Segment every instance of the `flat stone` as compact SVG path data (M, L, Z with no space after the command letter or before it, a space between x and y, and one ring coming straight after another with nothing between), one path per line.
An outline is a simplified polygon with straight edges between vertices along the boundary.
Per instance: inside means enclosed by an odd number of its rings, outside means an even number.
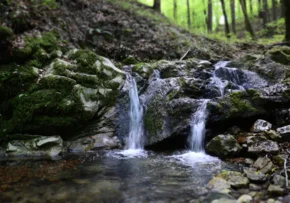
M247 137L248 151L249 152L255 154L269 153L273 154L277 154L279 151L279 147L277 143L271 140L267 140L264 136L259 136L258 138L255 136L249 136L251 137Z
M249 168L244 168L244 172L247 176L249 180L253 182L257 182L261 183L266 181L267 179L266 175L265 174L254 170Z
M240 196L238 200L237 199L237 203L250 203L251 202L253 198L249 195L243 194L245 195Z
M267 192L271 195L279 195L279 196L283 195L285 191L284 188L281 187L277 185L270 185L267 190Z
M261 186L251 183L249 185L250 190L258 191L261 190Z
M266 174L271 171L274 166L274 165L271 160L267 157L260 157L255 161L256 162L252 165L256 168L261 172L265 174Z
M249 179L247 177L241 176L231 176L228 181L230 183L231 187L236 188L244 188L248 186L249 184Z
M254 124L252 128L252 131L257 133L258 132L263 132L268 131L272 128L272 124L264 120L260 119L258 119Z
M215 200L214 200L210 203L237 203L237 201L235 200L223 198Z
M224 191L228 191L231 187L229 182L222 178L218 177L213 177L215 178L212 178L208 184L208 188L215 191L219 191L223 192Z

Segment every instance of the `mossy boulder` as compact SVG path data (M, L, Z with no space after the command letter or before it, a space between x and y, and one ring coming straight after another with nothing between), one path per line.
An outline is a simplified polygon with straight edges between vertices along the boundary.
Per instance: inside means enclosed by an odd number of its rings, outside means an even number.
M10 39L12 38L14 34L12 30L8 27L4 26L0 26L0 40L5 40Z
M286 65L290 65L290 47L286 46L276 46L274 47L266 53L272 60L278 63L280 63Z
M238 154L242 149L242 148L238 143L235 138L231 135L219 135L215 137L206 145L206 150L211 154L215 155L222 158L230 157L238 155Z
M78 129L82 127L93 118L101 116L104 109L114 105L119 92L125 81L126 76L124 72L115 67L111 61L92 52L87 50L72 50L66 55L53 60L49 65L40 69L29 67L18 68L19 72L15 78L12 71L12 75L2 74L4 79L0 80L0 90L4 92L8 101L10 108L4 112L4 120L1 126L1 131L6 134L27 133L46 135L59 134L63 136L69 137ZM11 89L15 87L13 95L5 89L7 83ZM15 83L20 86L13 85L13 79ZM6 102L3 100L0 107Z

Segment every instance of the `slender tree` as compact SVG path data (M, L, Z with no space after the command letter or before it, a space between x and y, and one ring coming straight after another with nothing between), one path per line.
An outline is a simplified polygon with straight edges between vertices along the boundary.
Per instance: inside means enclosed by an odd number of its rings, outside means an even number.
M290 42L290 1L288 0L283 0L283 4L285 17L285 24L286 28L285 41Z
M212 33L212 23L213 25L212 20L213 16L211 15L213 14L212 9L212 0L208 0L208 9L207 24L207 28L209 33Z
M176 24L177 20L177 0L173 0L173 9L174 15L173 13L174 16L174 20Z
M187 0L187 17L188 29L192 28L191 27L191 19L190 6L190 2L191 1Z
M225 23L225 33L227 38L230 38L230 29L229 25L226 11L225 4L224 0L221 0L222 9L224 17Z
M235 35L236 33L236 22L235 7L235 0L231 0L230 4L231 10L231 21L232 31Z
M273 21L276 21L277 19L277 0L272 0L272 11Z
M157 11L161 13L161 0L154 0L154 3L153 8Z
M254 38L255 40L255 35L251 24L248 16L247 11L245 7L246 7L245 0L240 0L240 4L243 12L244 18L246 29L250 34L253 40Z
M269 22L268 7L269 9L268 4L268 0L263 0L263 27L266 28L266 24Z
M251 0L249 1L250 5L250 12L252 16L253 14L253 0Z

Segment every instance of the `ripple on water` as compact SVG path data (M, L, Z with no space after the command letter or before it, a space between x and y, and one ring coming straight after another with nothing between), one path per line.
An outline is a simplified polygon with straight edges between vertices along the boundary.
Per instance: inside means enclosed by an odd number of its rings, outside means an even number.
M145 150L141 149L126 149L128 150L117 151L113 151L108 153L107 156L113 157L119 159L124 159L141 158L147 158L148 156L147 152Z

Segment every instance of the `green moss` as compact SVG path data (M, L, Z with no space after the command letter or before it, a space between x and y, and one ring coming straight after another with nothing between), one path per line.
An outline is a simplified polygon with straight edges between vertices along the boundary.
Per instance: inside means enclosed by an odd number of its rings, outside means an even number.
M146 112L145 117L145 123L146 129L150 138L150 139L154 139L155 138L153 137L162 132L163 124L163 115L164 113L162 107L166 104L166 100L167 99L156 96L157 97L153 98Z
M13 38L13 34L14 35L12 30L9 28L5 26L0 26L0 38L1 40L5 40Z
M137 64L138 62L138 60L135 60L137 59L132 56L128 56L127 58L122 61L122 63L126 65Z
M235 92L237 93L232 93L229 98L230 106L231 108L229 114L232 115L237 115L242 112L252 111L256 111L257 110L253 107L252 106L250 102L244 98L244 93L242 92Z
M267 53L273 61L286 65L290 65L290 48L286 46L281 46L283 47L277 46L275 47L269 51Z
M149 78L149 77L153 72L154 69L152 65L147 63L138 63L134 65L132 69L133 71L134 72L135 72L142 76L142 77Z

